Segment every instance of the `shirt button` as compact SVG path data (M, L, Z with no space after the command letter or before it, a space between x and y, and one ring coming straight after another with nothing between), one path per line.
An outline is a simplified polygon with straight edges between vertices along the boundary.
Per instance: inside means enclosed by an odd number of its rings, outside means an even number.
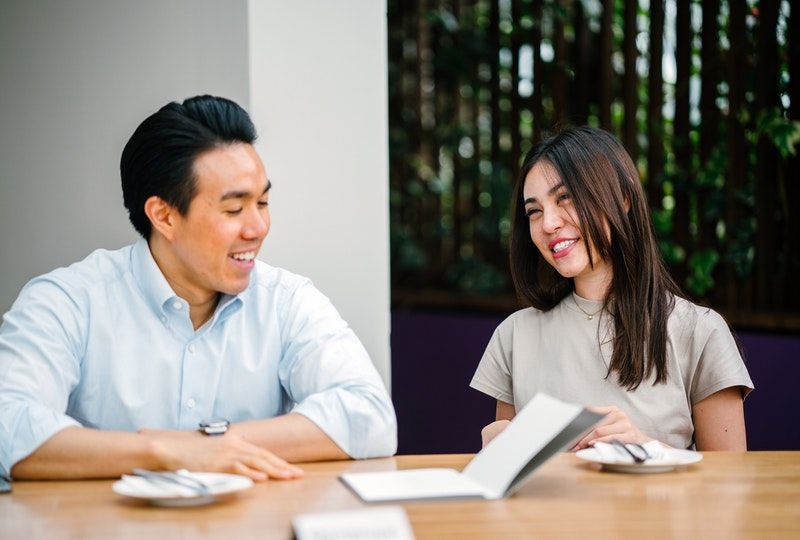
M195 349L195 348L194 344L189 344L188 346L188 350L190 353L194 353Z
M166 325L167 319L166 315L162 315L161 318L161 322L165 323Z
M187 404L186 402L187 407L191 409L195 407L196 403L194 399L190 398L189 400L188 398Z
M181 309L182 305L181 302L177 301L174 301L173 304L173 308L177 310Z

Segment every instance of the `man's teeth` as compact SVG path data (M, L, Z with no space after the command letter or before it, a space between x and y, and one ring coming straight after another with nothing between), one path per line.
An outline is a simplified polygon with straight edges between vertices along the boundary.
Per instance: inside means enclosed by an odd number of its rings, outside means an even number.
M552 250L555 254L565 249L570 246L576 242L576 240L567 240L560 242L555 245Z
M255 257L256 253L252 251L251 252L237 253L231 255L234 259L242 261L252 261Z

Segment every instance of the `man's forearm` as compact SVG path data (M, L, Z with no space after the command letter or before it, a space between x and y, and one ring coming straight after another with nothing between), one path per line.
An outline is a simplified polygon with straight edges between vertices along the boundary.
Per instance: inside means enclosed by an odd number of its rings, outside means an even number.
M20 479L52 479L113 478L132 471L136 467L152 469L188 467L210 470L237 470L231 468L231 460L247 462L247 456L242 457L242 448L226 449L226 460L222 463L207 456L219 451L206 446L218 446L225 441L221 438L205 436L195 432L168 431L141 433L103 431L78 427L69 427L58 432L27 457L11 467L12 477ZM280 417L236 423L231 426L229 438L241 438L290 462L300 462L348 459L348 455L343 451L313 422L301 414L289 414ZM261 469L274 476L283 477L280 471L287 468L284 463L274 462L263 466L249 464L252 468ZM249 450L243 454L253 455Z
M247 421L234 424L230 427L230 431L240 435L252 443L267 449L284 459L294 463L332 460L349 459L348 455L321 429L313 422L302 414L290 413L285 415L268 419Z
M68 427L55 434L27 457L14 465L11 470L12 476L19 479L66 479L89 478L112 478L131 471L134 467L151 468L160 468L150 439L138 433L101 431L79 427Z
M302 470L287 463L266 447L247 440L235 431L222 437L205 436L198 431L144 430L138 433L101 431L71 426L59 432L48 440L29 456L12 467L12 477L23 479L63 479L119 477L135 468L164 469L173 470L183 468L195 471L227 472L246 475L257 481L273 478L290 479L302 476ZM303 435L308 442L325 449L324 440L308 437L301 423L291 421L279 424L290 429L285 438L290 442ZM272 434L272 426L256 428L258 432L277 440L285 437Z

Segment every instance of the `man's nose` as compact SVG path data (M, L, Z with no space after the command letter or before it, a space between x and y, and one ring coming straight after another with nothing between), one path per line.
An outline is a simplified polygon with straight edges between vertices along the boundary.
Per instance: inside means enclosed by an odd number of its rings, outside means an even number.
M269 214L264 214L257 210L249 213L248 219L242 231L242 236L249 239L265 237L268 233L270 221Z

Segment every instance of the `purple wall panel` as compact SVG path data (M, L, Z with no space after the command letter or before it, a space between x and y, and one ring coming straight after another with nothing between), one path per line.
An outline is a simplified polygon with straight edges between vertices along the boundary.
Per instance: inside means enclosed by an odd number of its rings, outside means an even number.
M493 399L470 388L469 383L483 351L495 327L502 321L502 317L494 317L403 311L396 310L392 314L392 392L398 418L399 454L431 453L458 453L475 452L480 449L480 428L493 419L495 404Z
M800 381L800 336L791 336L739 333L738 337L743 350L747 367L756 389L745 399L745 412L748 441L748 448L752 450L772 450L785 449L800 450L800 403L797 398L797 386Z
M505 317L492 315L395 310L392 314L392 391L398 418L400 454L476 452L480 447L480 429L494 418L494 400L470 388L469 382L494 329ZM800 407L789 387L800 380L800 337L753 334L738 334L756 390L746 399L745 406L749 448L755 450L778 449L800 449Z

